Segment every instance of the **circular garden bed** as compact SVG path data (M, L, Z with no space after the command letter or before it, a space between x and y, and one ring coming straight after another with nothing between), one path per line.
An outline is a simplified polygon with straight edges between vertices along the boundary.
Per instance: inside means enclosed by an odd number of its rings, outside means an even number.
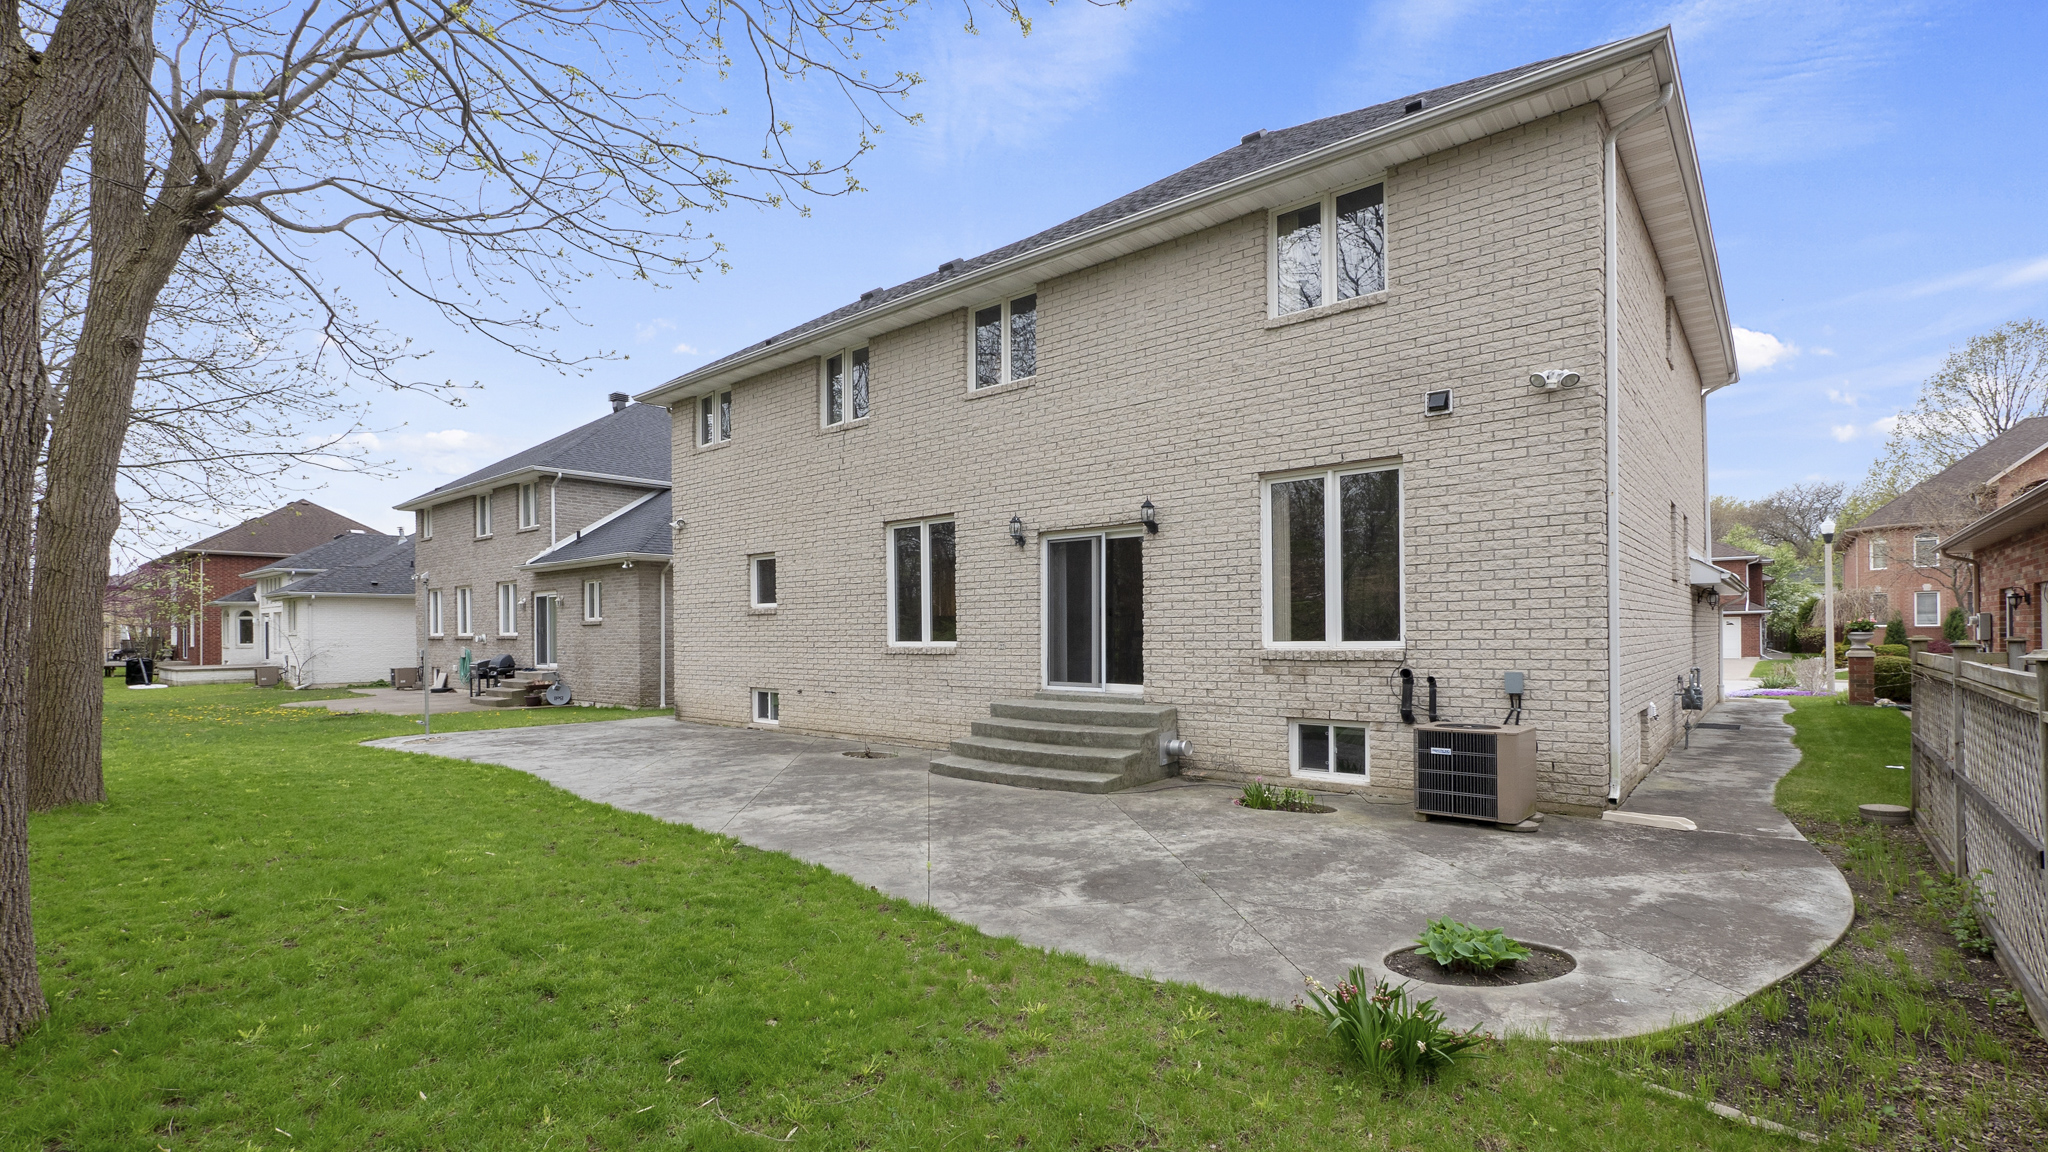
M1488 971L1471 970L1461 966L1447 968L1425 955L1418 954L1413 947L1404 947L1386 956L1383 963L1398 975L1430 984L1485 987L1530 984L1557 978L1574 971L1576 960L1563 950L1523 942L1532 954L1525 959L1505 962Z

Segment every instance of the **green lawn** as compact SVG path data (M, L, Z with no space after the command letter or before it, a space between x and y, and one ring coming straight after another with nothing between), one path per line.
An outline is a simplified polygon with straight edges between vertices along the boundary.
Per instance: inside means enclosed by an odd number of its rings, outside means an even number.
M1801 753L1800 763L1778 783L1774 803L1790 816L1852 824L1858 821L1858 805L1866 803L1910 804L1909 772L1886 766L1910 764L1910 722L1908 714L1895 708L1851 707L1844 698L1788 697L1793 710L1787 719L1795 730L1794 742Z
M108 804L33 818L35 909L52 1020L0 1061L0 1147L59 1149L323 1148L614 1149L627 1147L956 1149L1305 1148L1730 1149L1785 1145L1528 1039L1501 1045L1432 1086L1392 1092L1365 1084L1312 1018L995 939L826 871L722 837L585 802L515 771L357 747L357 740L414 731L410 719L274 708L281 694L236 686L108 693ZM605 719L604 713L569 710L438 717L437 729Z

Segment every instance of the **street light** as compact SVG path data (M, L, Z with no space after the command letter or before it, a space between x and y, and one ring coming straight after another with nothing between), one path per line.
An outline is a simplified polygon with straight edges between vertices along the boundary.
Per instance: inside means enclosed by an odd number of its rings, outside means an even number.
M1824 646L1828 679L1832 683L1834 672L1834 615L1832 598L1834 579L1832 559L1832 544L1836 534L1836 521L1829 517L1820 525L1824 546L1824 596L1825 618Z

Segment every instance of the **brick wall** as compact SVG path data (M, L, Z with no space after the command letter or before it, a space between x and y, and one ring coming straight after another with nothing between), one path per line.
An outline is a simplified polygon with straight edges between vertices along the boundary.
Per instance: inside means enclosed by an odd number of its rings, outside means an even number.
M2042 584L2048 581L2048 528L2035 528L2000 543L1974 550L1979 566L1984 609L1994 613L1998 620L1997 644L2002 647L2008 635L2028 640L2030 648L2044 648L2042 624ZM2004 594L2009 588L2020 593L2026 598L2015 604L2008 619Z
M1915 536L1923 529L1902 527L1873 529L1855 534L1847 543L1841 560L1843 589L1882 591L1887 599L1880 623L1888 622L1893 611L1901 614L1909 636L1942 637L1941 621L1958 605L1956 590L1951 587L1948 565L1920 569L1913 564ZM1925 592L1937 593L1939 606L1936 623L1928 626L1915 625L1914 594ZM1889 541L1886 568L1871 569L1871 548L1877 540Z

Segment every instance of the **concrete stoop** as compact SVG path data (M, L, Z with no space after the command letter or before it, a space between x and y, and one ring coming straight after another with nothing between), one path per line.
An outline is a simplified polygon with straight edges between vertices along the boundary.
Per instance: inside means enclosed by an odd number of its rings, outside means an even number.
M969 736L952 741L949 753L933 759L930 771L938 775L1030 788L1091 793L1113 792L1176 774L1179 766L1168 757L1164 745L1177 737L1177 714L1175 708L1101 696L1042 692L1030 698L992 701L989 719L974 721Z
M470 702L480 706L505 708L526 706L526 687L522 682L515 685L503 685L481 690Z

